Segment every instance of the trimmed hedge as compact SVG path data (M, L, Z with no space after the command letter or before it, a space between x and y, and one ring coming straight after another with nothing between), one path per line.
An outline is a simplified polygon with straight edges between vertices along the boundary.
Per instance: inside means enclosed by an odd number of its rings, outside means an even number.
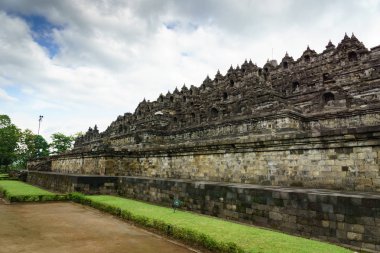
M6 199L11 202L36 202L55 201L61 201L68 200L67 196L65 195L19 195L15 196L9 195L5 190L3 195Z
M0 180L6 180L10 177L9 176L8 174L0 174Z
M241 253L245 252L243 249L234 243L230 242L221 242L214 239L206 234L174 225L163 221L139 215L134 214L127 210L122 210L121 208L95 201L86 197L85 195L78 193L72 193L68 195L72 201L93 207L99 210L106 212L147 228L153 229L168 236L185 242L194 245L200 246L214 252L235 253Z
M9 180L2 180L0 183L0 196L2 196L11 202L29 202L58 201L69 200L67 195L56 194L25 183L19 181Z

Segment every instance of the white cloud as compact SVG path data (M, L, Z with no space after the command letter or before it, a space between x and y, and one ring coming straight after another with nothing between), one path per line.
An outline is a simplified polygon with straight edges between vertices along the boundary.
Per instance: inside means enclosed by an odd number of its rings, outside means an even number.
M342 39L345 32L354 32L369 48L380 44L378 36L380 29L380 1L332 1L270 0L265 2L245 0L239 1L173 1L150 1L146 0L136 1L49 1L45 0L27 1L3 0L0 4L0 56L0 112L9 114L23 128L33 128L40 114L45 115L42 129L45 136L57 131L70 134L79 131L85 131L89 125L99 124L102 130L121 114L133 110L144 97L151 100L156 99L159 95L182 85L200 85L208 73L212 79L218 68L224 73L231 64L235 66L250 58L262 66L271 55L273 50L274 58L281 60L287 50L295 58L299 57L308 45L321 53L330 38L336 44ZM32 31L20 15L41 15L58 28L52 29L52 37L59 47L58 53L51 60L46 49L33 40ZM7 91L12 86L12 92Z

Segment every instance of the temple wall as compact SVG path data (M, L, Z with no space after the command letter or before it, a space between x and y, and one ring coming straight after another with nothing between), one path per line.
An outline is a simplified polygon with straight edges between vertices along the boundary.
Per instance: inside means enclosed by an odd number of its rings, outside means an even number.
M302 138L294 139L290 138L279 141L273 140L251 143L224 145L207 146L203 148L196 146L185 149L157 150L127 154L121 153L80 156L63 156L53 160L51 170L55 172L82 174L129 176L188 179L207 181L287 186L301 186L311 188L323 188L362 191L380 191L380 144L379 133L374 133L336 135L320 138Z
M72 157L65 159L58 159L52 161L52 171L59 172L67 173L82 174L106 175L106 164L109 163L107 159L103 157L86 157L80 156L78 157Z

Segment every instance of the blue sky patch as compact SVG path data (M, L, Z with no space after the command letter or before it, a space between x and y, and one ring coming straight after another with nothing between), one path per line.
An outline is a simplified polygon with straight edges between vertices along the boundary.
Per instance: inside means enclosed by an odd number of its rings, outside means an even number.
M178 21L170 21L165 23L164 22L164 26L169 30L179 31L179 30L188 32L192 32L198 29L199 26L197 24L189 22L185 22L185 23Z
M171 22L164 23L165 27L169 30L174 30L178 27L179 23L178 21L169 21Z
M15 86L17 85L13 85L11 86L5 87L5 92L6 90L7 94L13 97L20 97L21 95L21 93L19 87Z
M35 42L39 44L42 47L46 49L48 53L50 58L52 58L59 52L59 47L53 37L53 29L63 29L63 27L54 24L48 21L45 17L38 15L17 15L21 18L27 23L29 27L32 32L32 36Z

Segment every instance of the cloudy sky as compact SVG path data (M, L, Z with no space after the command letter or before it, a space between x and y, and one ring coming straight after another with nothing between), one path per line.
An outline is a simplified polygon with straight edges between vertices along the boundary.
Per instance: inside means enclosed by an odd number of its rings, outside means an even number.
M330 39L336 45L343 37L346 31L349 36L352 32L369 48L380 45L380 1L350 0L268 0L264 1L246 0L166 0L108 0L0 0L0 114L8 114L19 127L37 132L39 114L44 116L41 132L46 138L55 132L74 134L96 124L103 130L119 115L133 111L141 99L154 100L160 95L183 85L200 85L208 74L212 79L219 68L223 75L231 65L241 65L245 59L249 59L261 66L271 57L280 61L287 50L296 60L308 46L320 53Z

